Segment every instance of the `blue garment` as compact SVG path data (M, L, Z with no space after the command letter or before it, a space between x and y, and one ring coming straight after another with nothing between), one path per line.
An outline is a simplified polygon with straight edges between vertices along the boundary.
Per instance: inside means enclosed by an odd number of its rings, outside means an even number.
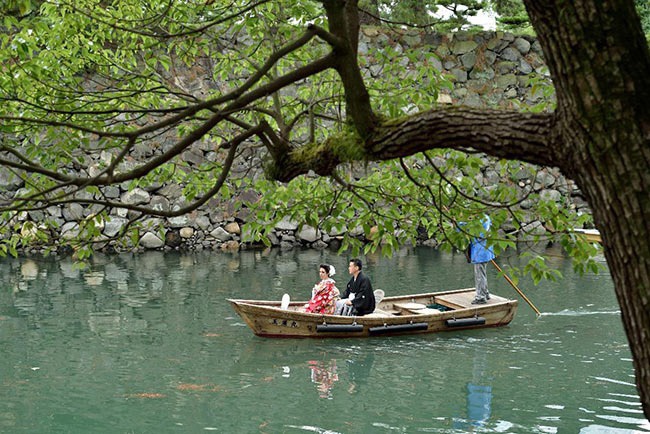
M484 233L480 233L481 238L472 238L471 243L471 263L476 264L481 263L485 263L490 261L496 257L491 246L487 247L485 238L484 238ZM486 214L481 221L485 231L489 231L491 224L491 219Z

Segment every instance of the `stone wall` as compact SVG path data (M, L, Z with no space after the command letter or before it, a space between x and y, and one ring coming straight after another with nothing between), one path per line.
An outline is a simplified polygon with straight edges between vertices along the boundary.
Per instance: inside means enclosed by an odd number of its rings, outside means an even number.
M531 37L498 32L464 33L445 35L408 31L389 34L375 28L367 28L362 31L359 50L361 56L370 56L373 47L381 48L390 45L393 51L401 52L412 49L421 53L434 52L433 67L452 77L455 85L438 99L442 102L479 107L496 107L512 108L534 105L553 98L539 43ZM237 209L234 202L255 198L255 192L246 191L227 204L214 200L188 215L168 219L152 218L145 219L138 246L128 244L121 246L114 242L99 244L98 249L239 249L248 216L247 209ZM520 188L539 192L544 196L559 200L569 197L579 212L590 212L573 182L563 177L556 169L546 168L540 171L524 170L516 178ZM163 210L178 209L186 203L181 185L169 184L150 191L137 188L128 192L127 185L105 187L102 192L109 199L118 199L128 204L143 205ZM79 222L98 211L98 207L70 204L21 214L19 218L22 222L41 222L47 218L57 223L60 239L65 240L77 235ZM341 234L328 234L314 228L300 227L295 222L282 221L270 236L274 245L288 248L299 245L321 248L337 242ZM112 211L111 220L102 223L102 237L112 237L128 222L129 212L123 208ZM23 185L0 171L0 196L11 196L19 194ZM183 154L184 161L195 162L213 160L216 156L210 145ZM483 180L486 184L498 182L494 177L496 172L490 169L490 161L487 157ZM137 149L137 156L144 159L155 155L156 149ZM364 68L364 73L371 75L377 73L370 61ZM107 164L110 160L110 155L102 154L97 162ZM206 66L198 64L199 71L187 71L196 78ZM198 82L185 77L177 77L177 82ZM412 66L407 59L403 65L406 71ZM541 222L533 222L532 226L541 228ZM210 85L198 80L199 86Z
M367 28L362 30L359 51L362 56L371 52L373 47L381 48L387 46L399 53L414 49L420 52L434 52L438 57L429 60L434 68L452 77L454 84L452 92L443 91L450 99L444 98L445 102L475 107L498 107L512 109L519 107L523 104L530 106L540 103L545 99L553 100L553 95L545 95L545 90L551 85L550 76L544 63L541 46L535 38L528 36L517 36L508 33L492 31L473 33L461 32L447 35L409 30L401 32L386 33L376 28ZM403 67L408 68L413 66L404 59ZM367 68L371 74L376 67L371 64Z

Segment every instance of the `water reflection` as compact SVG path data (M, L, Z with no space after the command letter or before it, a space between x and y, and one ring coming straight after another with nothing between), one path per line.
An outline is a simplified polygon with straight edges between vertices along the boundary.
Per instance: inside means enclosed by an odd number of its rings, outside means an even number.
M341 364L337 364L337 359L333 358L328 358L320 360L309 360L307 364L310 370L310 381L316 385L320 398L330 399L334 399L333 389L335 385L340 379ZM374 361L374 352L370 352L363 356L357 359L346 359L344 364L342 364L343 370L341 373L347 381L347 394L358 394L363 392L368 383Z
M473 363L472 380L467 383L467 408L468 422L475 427L480 427L484 426L491 416L492 390L492 383L491 379L487 377L488 368L485 353L482 351L476 353Z
M27 281L28 280L33 280L37 278L39 270L38 265L32 260L25 260L20 267L23 280Z
M307 362L311 372L311 381L317 385L317 389L319 393L320 398L332 399L332 389L335 382L339 381L337 370L336 359L332 359L328 361L319 361L311 360Z
M375 356L374 352L367 352L364 358L356 359L347 359L346 362L348 369L349 380L350 382L348 389L348 393L352 394L361 392L363 387L368 383Z
M170 263L170 258L159 251L144 255L96 255L87 267L81 267L69 258L60 258L55 261L44 258L8 259L0 263L0 286L11 289L12 303L16 315L28 318L33 327L40 328L43 321L58 314L74 298L73 309L86 316L89 328L93 332L103 336L114 336L124 333L140 332L148 328L147 320L138 310L159 306L165 301L184 303L188 301L199 282L210 280L210 268L200 266L195 255L177 255L175 263Z
M479 431L486 426L491 416L492 402L492 379L488 375L487 361L485 351L477 351L474 356L471 379L466 384L466 417L462 419L457 419L454 424L454 428L469 432Z

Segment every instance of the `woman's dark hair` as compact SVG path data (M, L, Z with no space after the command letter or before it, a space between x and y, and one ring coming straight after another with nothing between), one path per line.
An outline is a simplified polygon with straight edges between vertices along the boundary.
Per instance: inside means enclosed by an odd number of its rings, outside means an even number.
M319 267L319 269L324 269L328 275L329 277L330 271L330 266L326 264L321 264Z

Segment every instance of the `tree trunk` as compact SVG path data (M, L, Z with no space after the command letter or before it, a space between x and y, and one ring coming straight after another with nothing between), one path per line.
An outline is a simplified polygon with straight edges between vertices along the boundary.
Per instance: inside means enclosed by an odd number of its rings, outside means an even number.
M617 297L621 310L624 325L633 356L637 383L643 406L645 416L650 419L650 260L649 227L650 211L648 174L650 170L648 155L643 162L645 166L642 172L638 169L640 164L633 159L638 156L639 143L632 150L616 148L616 141L609 142L612 148L612 164L607 164L608 158L595 158L591 161L586 161L581 171L576 173L575 180L585 195L593 211L594 220L602 235L605 254L614 283ZM621 188L621 183L628 184L625 188ZM650 146L646 143L646 153Z
M538 1L526 0L526 5L533 24L538 33L554 83L558 102L557 115L559 132L563 141L556 151L562 155L560 168L577 182L590 204L596 225L602 234L605 254L612 275L624 325L633 356L637 383L645 415L650 419L650 260L650 114L650 89L647 79L650 74L650 54L632 1L571 0Z

